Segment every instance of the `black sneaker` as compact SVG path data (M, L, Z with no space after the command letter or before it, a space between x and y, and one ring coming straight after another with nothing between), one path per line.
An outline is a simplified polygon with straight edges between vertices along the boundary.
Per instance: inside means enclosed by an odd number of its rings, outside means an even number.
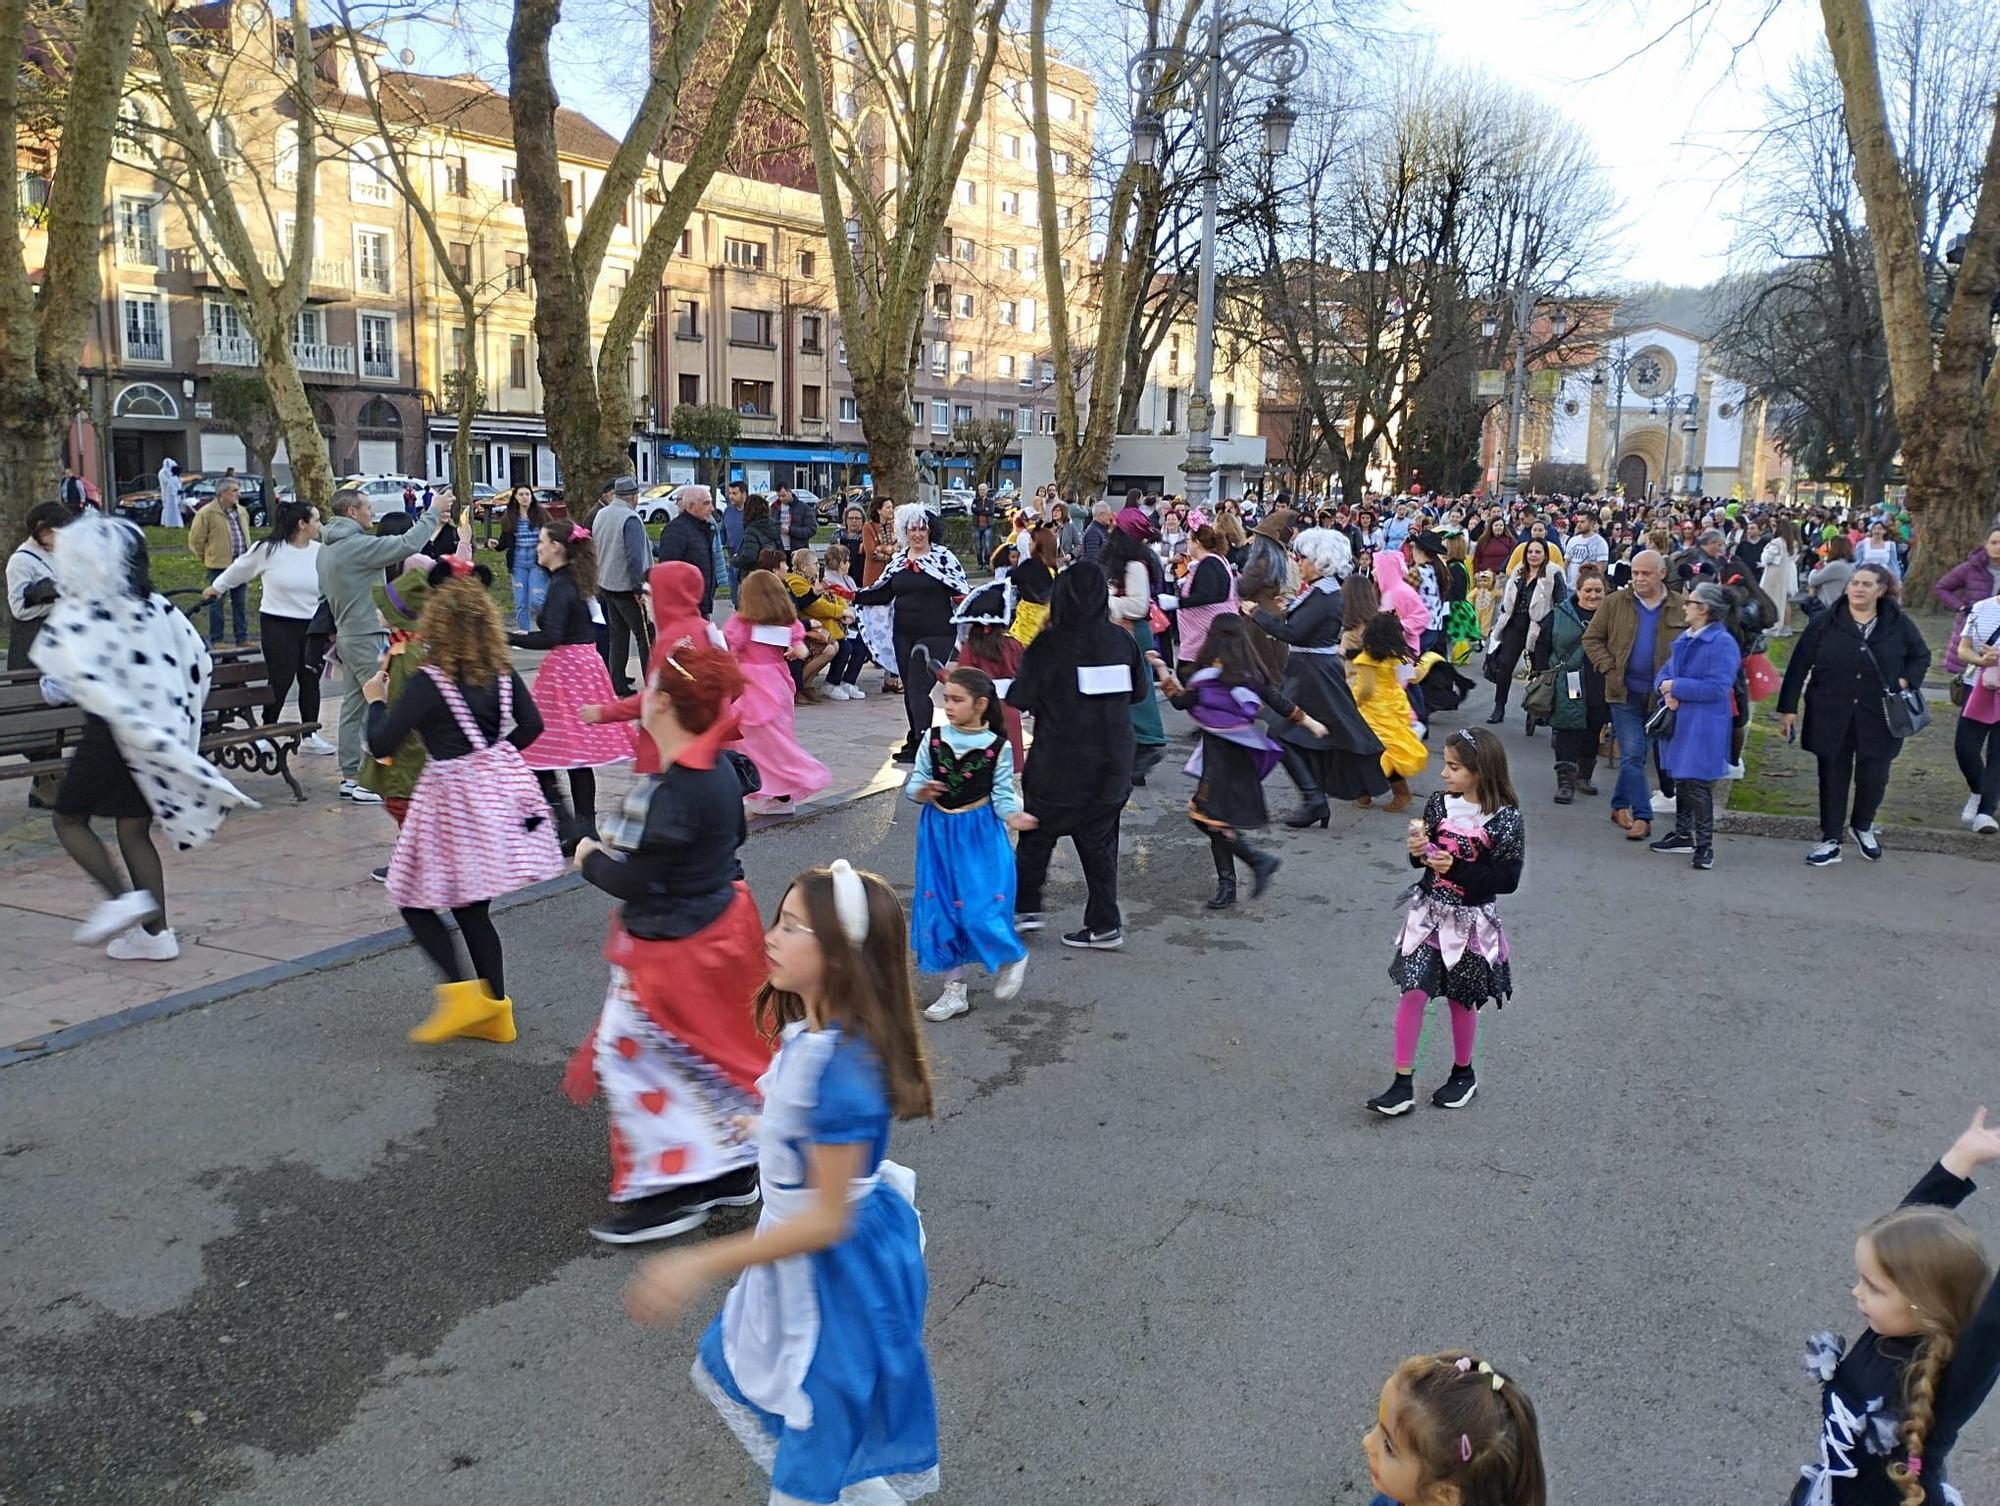
M1805 860L1809 866L1822 867L1838 864L1842 861L1841 844L1837 841L1822 841L1814 846L1809 852Z
M1018 912L1014 918L1015 931L1019 934L1025 934L1041 931L1045 925L1043 912Z
M1712 869L1714 865L1714 857L1712 848L1706 847L1698 847L1694 853L1692 859L1692 867L1697 870L1706 871Z
M758 1169L752 1164L706 1182L668 1189L664 1192L614 1205L610 1216L589 1228L592 1236L604 1243L629 1244L669 1238L701 1226L716 1206L746 1206L759 1200Z
M1690 854L1695 851L1696 845L1691 835L1675 831L1649 844L1649 850L1656 853L1673 854Z
M1096 933L1086 928L1061 935L1061 940L1064 945L1079 949L1112 950L1121 948L1123 943L1122 929L1115 929Z
M1875 827L1863 828L1856 826L1850 826L1849 830L1855 840L1862 857L1869 861L1879 861L1882 855L1882 849Z
M1469 1103L1477 1092L1476 1076L1472 1066L1455 1066L1444 1083L1431 1094L1431 1102L1434 1107L1444 1109L1458 1109Z
M1386 1091L1368 1100L1366 1106L1369 1110L1385 1117L1396 1117L1409 1112L1413 1106L1414 1097L1412 1075L1404 1073L1397 1073Z
M371 868L370 877L378 883L386 883L390 868L386 865Z

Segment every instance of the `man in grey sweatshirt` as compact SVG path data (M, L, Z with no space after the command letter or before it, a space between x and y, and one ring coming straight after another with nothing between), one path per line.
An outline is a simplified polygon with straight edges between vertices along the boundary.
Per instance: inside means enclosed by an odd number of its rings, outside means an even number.
M598 592L608 628L608 665L615 692L621 699L633 693L628 661L634 640L639 644L642 670L649 659L652 639L639 598L651 563L651 543L633 505L640 489L636 478L628 475L615 479L590 522L591 537L596 547Z
M380 537L371 532L374 520L371 503L359 490L348 488L336 492L332 500L333 517L321 534L317 571L320 593L331 614L341 670L341 703L338 739L341 798L363 804L380 804L382 797L356 784L362 754L366 707L360 686L378 670L384 636L372 592L386 569L421 551L442 525L453 503L451 489L443 488L406 533Z

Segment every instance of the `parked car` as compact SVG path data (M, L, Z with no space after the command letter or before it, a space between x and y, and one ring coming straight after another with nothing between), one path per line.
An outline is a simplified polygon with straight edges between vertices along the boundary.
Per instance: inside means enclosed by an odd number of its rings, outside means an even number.
M238 476L239 500L254 527L265 527L269 512L265 479L257 476ZM183 488L183 504L191 517L193 511L213 500L222 477L202 477Z
M939 512L944 516L969 515L974 493L968 489L960 488L952 488L941 491L939 495Z
M679 496L691 483L651 485L641 491L634 507L643 523L649 524L671 520L679 511Z

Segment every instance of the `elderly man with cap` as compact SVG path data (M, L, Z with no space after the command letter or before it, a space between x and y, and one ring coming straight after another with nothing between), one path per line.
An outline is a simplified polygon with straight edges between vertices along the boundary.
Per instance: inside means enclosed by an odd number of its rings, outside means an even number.
M628 666L633 642L638 642L642 667L650 656L651 636L645 617L641 593L650 564L649 540L634 505L640 488L636 476L620 476L607 487L591 523L591 535L597 550L599 599L605 614L608 633L608 666L615 693L621 699L633 692Z
M1604 678L1604 692L1619 750L1619 772L1613 796L1611 818L1626 831L1628 839L1636 841L1649 837L1653 811L1645 766L1649 740L1645 729L1652 707L1658 667L1666 663L1675 637L1686 627L1679 596L1667 590L1665 561L1657 551L1643 549L1631 560L1631 584L1607 598L1582 635L1585 656Z

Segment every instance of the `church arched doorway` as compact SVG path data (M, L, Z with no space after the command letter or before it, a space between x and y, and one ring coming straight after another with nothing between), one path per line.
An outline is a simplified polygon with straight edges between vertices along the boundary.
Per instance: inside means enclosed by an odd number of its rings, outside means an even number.
M1642 499L1646 494L1648 467L1645 458L1638 454L1628 454L1619 461L1617 473L1618 487L1622 496L1629 500Z

